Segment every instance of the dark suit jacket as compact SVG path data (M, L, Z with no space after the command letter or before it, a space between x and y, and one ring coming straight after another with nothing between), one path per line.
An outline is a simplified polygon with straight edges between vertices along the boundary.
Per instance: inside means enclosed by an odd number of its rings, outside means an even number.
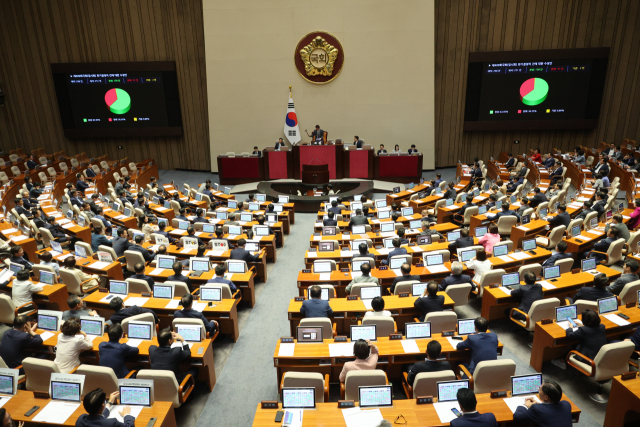
M253 255L249 252L242 248L238 247L234 248L236 249L231 250L230 255L230 259L235 260L243 260L247 262L247 263L252 262L257 262L259 259L259 255Z
M534 302L543 298L543 289L541 285L537 283L532 284L534 285L522 285L517 289L511 291L511 296L516 297L521 299L518 309L526 313L528 313L532 304Z
M362 215L356 215L352 216L350 221L349 224L350 227L354 225L368 225L369 223L368 218Z
M257 155L257 157L262 157L262 152L258 150L256 151L252 151L252 155Z
M85 191L88 187L89 189L89 184L83 181L78 181L76 184L76 190L80 192L84 197Z
M427 360L422 362L418 362L411 366L408 373L407 381L410 386L413 386L413 383L417 374L424 372L438 372L452 369L448 361L437 361Z
M497 360L497 355L498 339L496 333L479 333L477 334L469 335L465 340L457 344L456 349L459 350L471 350L471 360L468 369L472 375L477 364L482 361L489 360Z
M635 331L633 336L630 338L631 340L635 345L635 351L640 351L640 327L637 327Z
M119 379L124 379L129 374L130 370L127 368L125 363L128 358L138 355L139 351L138 347L132 347L126 344L115 342L108 341L99 343L100 366L111 367Z
M99 246L102 245L111 247L112 246L112 242L104 235L92 233L91 236L91 247L94 252L96 252L99 250Z
M179 275L174 274L170 276L166 279L169 281L173 281L182 282L186 284L190 292L194 291L190 280L187 276L185 276L180 273Z
M465 413L461 418L456 418L450 422L450 427L497 427L498 425L494 414L490 413L486 413L482 414L478 412L473 413Z
M154 259L154 255L150 253L147 249L139 245L135 244L132 244L128 249L128 250L140 252L144 258L145 262L149 262L153 260Z
M458 214L462 216L464 216L464 214L467 208L469 207L473 207L477 206L473 203L465 203L460 209L459 213Z
M594 287L583 287L576 293L574 297L574 301L581 300L592 301L596 302L599 299L613 296L614 294L605 289L601 289Z
M443 197L446 199L451 199L455 200L457 196L456 190L452 188L450 188L446 190Z
M544 162L544 166L548 169L549 169L555 165L555 158L551 157L550 157Z
M143 280L146 281L149 286L152 291L154 286L154 281L152 277L144 275L145 274L135 274L130 277L133 279Z
M638 275L634 273L627 274L623 274L610 285L605 288L608 291L616 295L620 294L626 284L630 283L639 279Z
M391 293L393 294L395 289L396 284L401 282L408 281L417 281L419 282L421 280L420 276L416 275L405 275L401 276L395 277L390 288Z
M118 257L124 256L124 251L129 250L129 249L133 244L126 239L127 238L118 237L114 237L112 241L111 240L112 246Z
M341 208L338 206L334 207L329 207L327 211L335 212L333 213L336 215L340 215L342 212L342 208Z
M125 319L132 316L145 313L152 313L156 323L160 322L157 316L151 309L135 306L130 307L126 307L115 313L111 315L109 319L113 324L120 323Z
M568 212L563 212L561 213L560 213L554 217L548 218L549 226L551 228L553 228L564 225L565 227L569 227L568 226L571 221L571 218Z
M310 298L312 299L305 300L302 304L300 311L305 318L324 317L333 317L333 312L327 301L322 300L318 298Z
M604 209L606 205L606 201L605 200L602 200L595 202L593 206L592 205L592 210L598 212L598 218L604 213Z
M504 216L514 216L517 218L518 216L516 212L512 210L508 210L506 211L501 211L496 214L492 219L496 220Z
M82 414L76 421L75 427L133 427L135 424L135 417L128 415L123 418L124 423L119 422L116 418L107 418L111 412L106 407L102 415L94 415Z
M29 160L25 163L27 163L27 166L30 170L35 169L38 164L34 161L33 160Z
M323 226L336 226L338 225L337 220L333 219L324 219L323 222Z
M434 296L428 295L426 296L417 298L414 302L414 306L422 312L418 319L422 322L425 318L428 313L434 312L438 312L443 311L443 308L445 299L444 295L438 295Z
M405 255L408 253L406 248L399 247L401 248L395 248L389 252L387 260L387 263L390 264L390 261L393 256L401 255Z
M11 256L10 258L10 262L18 264L23 265L26 270L31 270L32 268L32 264L28 261L23 258L24 257L19 257Z
M26 351L27 348L31 349L41 346L43 342L39 334L32 337L29 333L22 331L18 331L14 329L8 329L4 335L0 347L0 355L8 367L13 369L22 364L23 359L32 355Z
M467 247L474 246L474 241L473 237L467 236L469 237L461 237L457 239L453 242L448 245L448 248L451 253L455 253L457 249L465 248Z
M568 258L572 258L573 257L571 253L556 253L551 256L551 257L544 261L542 265L544 267L554 266L556 261Z
M515 163L516 158L511 157L505 162L505 166L508 167L512 167Z
M204 323L205 329L210 335L212 338L216 330L214 322L207 319L205 317L202 313L196 310L192 309L186 309L182 309L174 312L174 318L186 318L199 319Z
M164 370L168 370L173 371L179 384L181 383L186 375L180 371L180 362L190 359L191 355L190 349L187 343L183 343L182 348L172 348L168 346L159 346L153 345L149 347L149 356L151 369Z
M576 348L577 351L589 358L593 360L596 356L601 347L607 343L605 325L601 324L596 327L590 327L584 326L580 327L575 331L571 328L566 329L566 335L568 339L574 339L580 341Z
M357 146L355 147L358 148L362 148L363 144L364 143L360 140L356 140L358 141L355 141L353 145Z
M547 202L547 198L542 192L535 195L530 199L529 204L530 208L535 208L540 204L544 202Z
M444 292L449 285L464 284L468 283L472 285L472 290L475 290L475 285L472 281L470 276L464 274L456 275L451 274L450 276L444 278L439 285L439 290Z
M536 427L572 427L571 405L566 401L561 401L556 404L533 404L529 410L524 406L519 406L514 414L514 421L521 423L534 425Z

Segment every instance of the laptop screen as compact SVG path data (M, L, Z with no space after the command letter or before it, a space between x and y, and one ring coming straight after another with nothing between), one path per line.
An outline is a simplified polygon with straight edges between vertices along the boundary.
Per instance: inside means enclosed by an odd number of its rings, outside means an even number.
M458 335L465 335L474 334L475 332L475 319L459 319L458 322Z
M160 284L155 284L153 290L153 297L156 298L173 299L173 291L174 287L170 286L164 286Z
M469 261L474 257L476 256L477 249L472 249L474 250L468 250L460 251L459 255L460 259L461 262L465 262Z
M410 339L431 338L431 327L430 322L414 322L410 323L405 323L405 335L406 339Z
M166 224L164 225L166 226L170 225L168 224L168 220L165 218L157 218L158 222L158 225L162 223Z
M402 216L408 216L413 215L413 208L409 207L410 208L402 208Z
M564 321L570 318L573 319L577 319L577 305L568 305L556 307L556 322Z
M583 272L596 269L596 258L588 258L581 261L582 270Z
M103 322L100 320L86 319L82 318L84 319L80 319L81 323L81 330L88 335L103 336L104 332Z
M228 218L228 213L226 212L217 211L216 214L216 218L220 220L227 220Z
M253 217L251 213L242 213L240 216L240 221L247 222L251 222L253 219Z
M211 224L203 224L202 229L203 232L208 233L214 233L215 231L215 225Z
M598 310L599 314L604 314L618 310L617 299L616 295L611 297L603 298L597 300L598 306Z
M60 400L80 402L80 394L81 384L72 382L51 381L51 400Z
M14 376L10 375L0 375L0 394L9 395L13 395L14 393Z
M445 202L445 206L448 207L454 204L454 200L452 199L447 199ZM437 190L436 189L436 194L439 194Z
M190 270L193 271L205 271L203 272L209 271L210 267L209 259L207 258L194 258L190 259Z
M40 273L40 277L39 282L51 285L54 283L55 274L51 272L41 270Z
M278 198L278 203L289 203L289 197L287 196L283 196L279 195Z
M381 232L393 232L395 229L395 223L393 222L386 222L380 224L380 228Z
M109 293L121 295L127 295L128 293L128 283L123 281L116 281L110 280L109 283Z
M188 221L180 221L179 219L178 224L178 229L183 230L189 229L188 228L190 224Z
M485 214L487 211L487 206L485 205L478 207L478 214L481 215Z
M363 208L363 204L360 202L352 202L350 205L350 210L354 212L358 210Z
M315 388L292 388L282 387L282 405L283 409L294 408L315 408Z
M284 208L285 207L281 204L274 204L274 212L283 212Z
M387 206L386 200L376 200L375 203L376 209L378 209L383 208Z
M221 301L221 287L200 287L200 300L205 301Z
M361 201L362 197L362 195L354 195L354 201Z
M523 250L526 251L535 250L536 248L536 243L535 239L529 239L531 240L526 240L522 241Z
M316 273L330 273L332 270L332 263L328 262L314 262L313 265L313 272Z
M457 401L457 393L459 389L464 388L469 388L469 380L457 380L454 381L437 382L438 402Z
M394 238L387 238L383 239L383 246L387 249L392 249L393 247L393 242Z
M393 269L398 269L406 262L406 258L402 257L403 258L392 258L390 262L390 268Z
M447 241L450 242L454 241L459 238L460 238L460 231L454 231L456 232L451 232L447 233Z
M508 253L508 245L498 245L493 247L493 255L494 257L507 255Z
M229 200L227 206L228 208L232 209L236 209L238 204L237 201L231 200Z
M417 244L420 245L424 245L431 244L431 235L424 235L422 236L417 236Z
M188 342L201 342L202 335L202 326L198 325L193 325L177 324L176 326L178 334L179 334Z
M245 250L246 250L250 252L258 252L259 250L259 243L255 242L247 242L245 245Z
M228 228L228 234L231 235L241 235L242 233L242 227L238 225L229 225Z
M351 341L354 342L360 339L373 341L377 341L376 334L376 325L363 325L361 326L351 325Z
M540 212L540 217L542 218L546 217L548 212L547 213L547 209L543 208L544 209L540 209L539 214Z
M548 267L544 268L544 278L545 280L552 279L559 277L560 277L560 266L550 266L552 267Z
M371 259L366 259L368 260L358 260L352 261L352 271L355 272L361 271L361 267L362 265L367 263L371 265Z
M352 233L355 234L364 234L366 233L366 229L365 225L356 225L352 226Z
M306 327L298 326L297 329L297 340L299 343L310 342L323 342L323 331L321 326L310 326Z
M487 232L487 227L479 227L475 228L475 237L479 237L477 238L484 236Z
M260 210L260 206L259 203L249 203L248 206L248 210L252 211L256 211Z
M120 405L146 406L151 406L151 388L142 386L131 386L119 385L120 397Z
M590 223L591 228L596 228L598 225L598 219L596 218L592 218L591 221L591 225Z
M244 273L245 271L245 264L242 262L233 262L231 261L227 263L228 272L231 273Z
M420 229L421 227L421 220L413 220L409 222L409 228L412 229Z
M40 314L39 312L38 317L38 328L48 331L57 331L58 327L59 317L50 315Z
M531 394L536 394L539 392L539 388L542 384L542 374L535 374L531 375L511 376L512 392L512 396L524 395Z
M134 339L151 340L152 336L152 324L149 322L129 322L127 335L129 339Z
M502 286L506 286L518 284L520 283L519 273L515 272L515 273L504 274L501 276L502 282Z
M412 284L412 296L422 296L428 284L429 283L416 283Z
M87 258L87 256L85 248L79 245L75 245L75 252L76 256L83 258Z
M361 290L361 299L365 300L366 299L372 299L381 296L381 286L364 286L366 287L361 287L360 292Z
M265 202L266 200L266 195L264 194L255 194L254 197L256 201L261 202Z
M337 229L336 231L336 227L323 227L322 232L323 235L336 235Z
M390 218L390 211L388 210L381 210L383 211L378 211L377 217L379 218L377 219L386 219Z
M581 232L581 228L579 225L577 226L572 227L571 232L573 237L579 236Z
M269 236L269 228L265 226L263 227L255 227L255 230L256 236Z
M359 408L376 407L393 407L392 389L392 385L386 386L359 386Z
M502 201L496 201L495 206L496 210L497 208L498 210L502 208Z
M436 254L434 255L428 255L426 256L427 260L427 266L442 265L443 263L443 255L441 254Z
M174 257L166 256L157 256L157 267L163 269L172 269L173 267L173 263L175 262L175 258Z

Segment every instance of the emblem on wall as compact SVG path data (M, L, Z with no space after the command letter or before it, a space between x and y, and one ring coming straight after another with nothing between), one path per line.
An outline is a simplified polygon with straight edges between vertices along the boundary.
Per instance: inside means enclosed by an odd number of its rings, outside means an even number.
M306 35L299 41L294 54L294 62L298 71L305 80L315 84L322 84L327 83L335 79L341 70L344 62L344 51L339 41L331 34L323 32L314 32Z

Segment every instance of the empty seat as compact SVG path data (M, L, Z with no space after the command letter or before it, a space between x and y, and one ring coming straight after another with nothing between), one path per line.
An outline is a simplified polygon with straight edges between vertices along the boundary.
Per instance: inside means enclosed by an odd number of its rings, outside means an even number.
M359 401L359 387L364 386L373 386L388 385L388 380L385 372L376 368L375 370L354 370L347 373L344 383L341 383L341 396L343 400L353 400L357 402Z

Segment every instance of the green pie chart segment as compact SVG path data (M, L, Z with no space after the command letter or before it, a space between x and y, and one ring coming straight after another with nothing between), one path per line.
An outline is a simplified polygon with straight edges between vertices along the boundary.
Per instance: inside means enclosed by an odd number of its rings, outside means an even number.
M122 89L118 88L113 88L108 91L105 95L105 101L110 110L114 114L125 114L130 110L131 106L131 101L130 97L128 93Z
M520 97L522 102L527 105L532 106L538 105L545 101L548 95L549 89L548 83L544 80L540 78L532 78L525 81L520 88Z

